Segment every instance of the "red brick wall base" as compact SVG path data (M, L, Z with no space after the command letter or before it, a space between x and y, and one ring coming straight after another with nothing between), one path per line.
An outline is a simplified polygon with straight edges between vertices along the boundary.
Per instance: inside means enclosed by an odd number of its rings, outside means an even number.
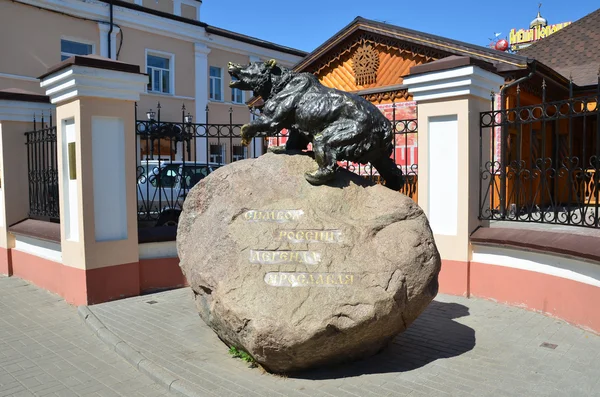
M440 293L463 296L485 298L509 305L521 307L561 319L575 325L595 332L600 334L600 312L594 302L600 302L600 287L552 275L505 266L494 265L470 262L443 261L439 277Z
M0 274L2 275L11 276L12 274L12 264L11 251L10 249L2 248L0 246Z
M64 298L67 302L75 305L94 304L140 295L146 292L182 287L188 285L181 271L178 258L167 258L144 260L139 262L88 270L79 269L71 267L26 253L14 250L8 250L7 256L12 259L12 275L21 278L49 291L56 293ZM4 269L1 255L0 257L0 272Z

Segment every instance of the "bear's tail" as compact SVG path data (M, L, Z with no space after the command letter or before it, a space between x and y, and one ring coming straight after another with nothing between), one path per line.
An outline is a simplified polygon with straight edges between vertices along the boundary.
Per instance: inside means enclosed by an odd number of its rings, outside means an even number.
M371 160L371 165L374 166L379 173L385 181L385 186L395 191L401 190L404 185L404 179L402 171L398 168L393 159L389 157L389 153L387 156L382 153L381 157Z

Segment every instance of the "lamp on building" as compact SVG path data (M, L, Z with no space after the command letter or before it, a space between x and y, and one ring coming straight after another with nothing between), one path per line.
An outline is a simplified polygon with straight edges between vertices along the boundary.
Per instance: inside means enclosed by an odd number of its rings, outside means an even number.
M151 121L155 119L155 117L156 113L151 109L149 109L146 113L147 119Z
M191 115L188 111L188 113L184 118L185 123L187 124L191 124L193 121L193 115Z

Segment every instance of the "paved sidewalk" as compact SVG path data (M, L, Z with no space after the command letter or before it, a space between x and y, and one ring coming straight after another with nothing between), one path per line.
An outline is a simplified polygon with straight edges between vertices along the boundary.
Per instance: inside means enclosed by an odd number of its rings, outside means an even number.
M18 278L9 278L0 276L0 396L92 396L96 397L121 396L132 396L149 397L171 395L166 390L138 371L91 333L77 314L77 308L66 303L58 296L40 289Z
M422 316L383 353L363 361L335 368L308 372L292 377L272 376L256 368L250 369L240 360L231 358L225 346L196 314L189 287L177 290L97 305L89 308L105 326L135 350L152 362L172 379L192 386L188 395L247 396L525 396L598 396L600 385L600 337L560 321L536 313L483 300L439 295ZM543 348L542 343L557 345Z

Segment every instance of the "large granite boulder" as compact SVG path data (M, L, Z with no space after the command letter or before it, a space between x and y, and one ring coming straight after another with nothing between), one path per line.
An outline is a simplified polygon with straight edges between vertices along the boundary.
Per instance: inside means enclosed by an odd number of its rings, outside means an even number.
M266 154L259 158L236 162L214 172L192 189L185 202L178 229L177 244L181 267L193 291L200 316L226 344L248 352L257 362L272 372L287 372L369 356L380 350L419 316L437 294L441 261L426 217L420 207L409 198L380 185L373 185L357 175L341 169L332 186L313 186L304 179L304 172L315 169L315 161L305 155L284 155Z

